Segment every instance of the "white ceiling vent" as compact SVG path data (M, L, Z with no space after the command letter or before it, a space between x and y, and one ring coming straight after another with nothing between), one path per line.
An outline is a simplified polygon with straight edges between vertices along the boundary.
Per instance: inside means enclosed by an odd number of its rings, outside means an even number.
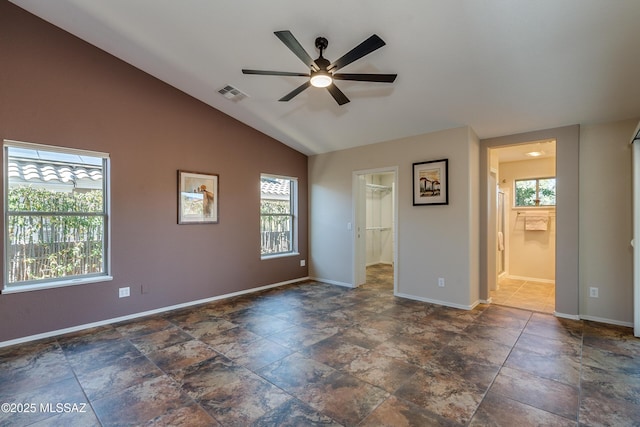
M217 91L226 98L234 101L238 101L248 96L248 95L244 93L238 89L230 85L226 85L226 86L219 90Z

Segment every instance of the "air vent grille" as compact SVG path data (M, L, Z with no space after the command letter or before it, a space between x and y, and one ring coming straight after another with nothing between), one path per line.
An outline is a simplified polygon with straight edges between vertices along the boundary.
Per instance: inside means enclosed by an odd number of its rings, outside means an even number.
M230 85L226 85L226 86L219 90L217 91L226 98L234 101L238 101L248 96L248 95L236 88Z

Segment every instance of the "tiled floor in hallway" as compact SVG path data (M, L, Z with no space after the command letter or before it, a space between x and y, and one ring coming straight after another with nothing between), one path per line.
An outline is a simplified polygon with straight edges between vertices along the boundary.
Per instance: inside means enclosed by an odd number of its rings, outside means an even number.
M0 402L10 403L0 415L0 425L77 426L165 425L170 426L464 426L515 426L638 425L640 416L640 343L627 328L559 319L547 314L492 305L465 311L394 297L389 287L389 269L382 267L358 290L313 282L291 285L199 306L32 343L0 349ZM18 413L19 404L36 404L35 411ZM57 412L55 403L67 403L70 410Z
M490 292L490 296L494 304L534 311L553 314L555 310L555 284L529 280L525 280L506 278L500 278L498 284L498 289Z

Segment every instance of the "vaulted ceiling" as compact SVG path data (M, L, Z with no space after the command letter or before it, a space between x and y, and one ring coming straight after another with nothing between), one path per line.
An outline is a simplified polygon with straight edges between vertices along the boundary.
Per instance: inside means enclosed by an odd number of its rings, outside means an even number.
M235 118L304 153L310 155L466 125L471 126L481 138L485 138L566 125L640 117L640 0L368 0L308 2L297 0L245 1L235 0L11 0L15 4ZM280 30L290 30L312 58L318 57L313 40L322 35L330 42L323 56L334 61L375 32L387 45L340 70L346 73L398 73L398 77L393 84L340 81L336 84L352 101L340 107L325 89L309 88L287 103L277 100L303 83L304 77L243 75L241 68L309 72L303 63L273 34ZM229 84L248 95L232 101L217 92Z

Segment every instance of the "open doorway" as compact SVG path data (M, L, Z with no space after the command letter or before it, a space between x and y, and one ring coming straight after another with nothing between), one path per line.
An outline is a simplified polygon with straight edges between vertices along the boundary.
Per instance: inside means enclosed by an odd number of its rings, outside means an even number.
M495 255L488 258L489 284L489 295L493 303L503 305L554 314L555 308L556 211L556 155L556 141L551 139L489 149L490 171L489 185L494 189L489 196L489 234L495 241Z
M354 172L354 216L355 222L354 287L366 284L381 290L387 290L391 293L396 294L397 272L397 199L396 195L397 167Z

